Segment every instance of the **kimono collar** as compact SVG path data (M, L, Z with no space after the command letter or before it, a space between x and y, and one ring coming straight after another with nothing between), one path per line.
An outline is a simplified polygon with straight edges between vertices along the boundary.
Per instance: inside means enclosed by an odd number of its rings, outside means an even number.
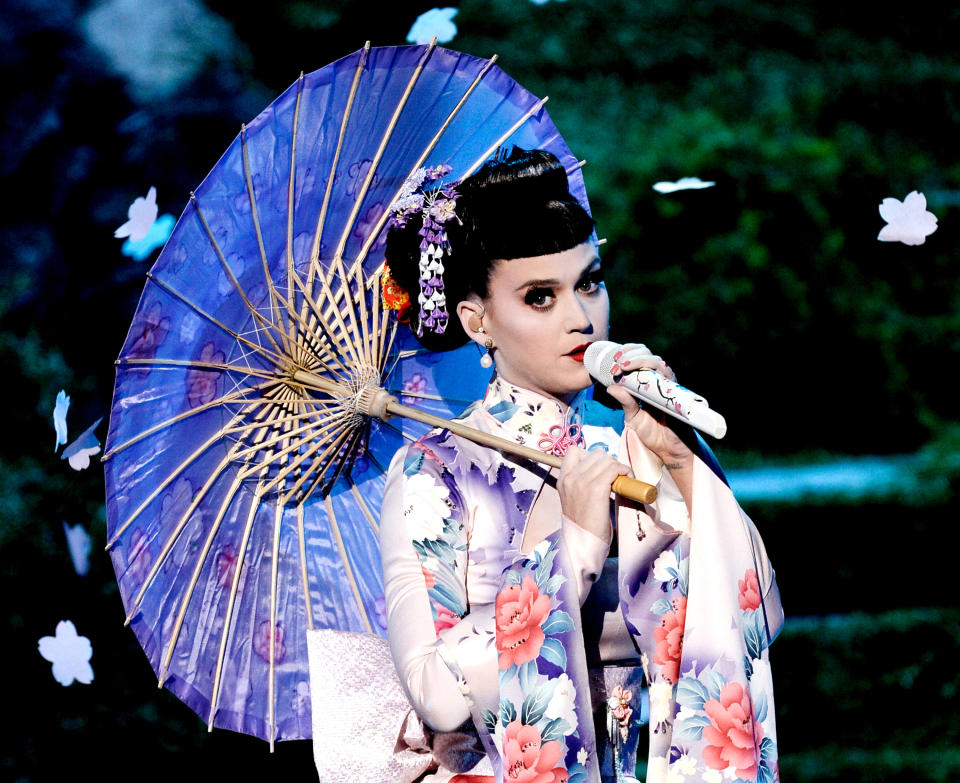
M578 393L569 407L536 392L516 386L495 375L488 386L481 404L485 411L495 418L516 442L561 456L569 446L582 442L581 431L584 407L590 395L590 388Z

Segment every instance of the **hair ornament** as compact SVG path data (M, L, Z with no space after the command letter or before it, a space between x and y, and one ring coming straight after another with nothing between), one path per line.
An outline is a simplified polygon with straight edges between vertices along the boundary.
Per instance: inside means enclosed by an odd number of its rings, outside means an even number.
M384 309L396 311L398 320L403 323L407 321L411 304L409 294L394 278L388 265L384 262L381 277L381 299Z
M442 335L449 319L443 282L444 260L449 258L451 251L445 224L452 219L459 219L456 214L456 201L459 195L455 187L456 183L444 184L443 179L452 169L448 164L416 169L407 179L392 206L394 224L402 228L416 213L421 215L422 225L418 233L421 237L420 252L417 337L422 336L424 328Z

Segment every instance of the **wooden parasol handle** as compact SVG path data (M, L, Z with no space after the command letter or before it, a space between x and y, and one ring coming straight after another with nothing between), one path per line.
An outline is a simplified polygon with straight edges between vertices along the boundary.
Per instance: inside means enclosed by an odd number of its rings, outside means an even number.
M517 456L553 467L560 467L561 458L467 426L459 422L446 419L400 403L394 396L381 387L369 386L355 396L358 412L386 421L394 415L416 420L434 427L442 428L480 444ZM657 496L657 487L622 474L612 484L613 491L622 497L643 503L653 503ZM304 385L342 398L350 393L344 387L333 381L303 370L298 370L291 375L295 381Z
M517 456L553 467L560 467L561 458L553 454L543 452L447 419L424 412L416 408L401 404L391 395L384 390L378 390L383 393L377 396L370 414L385 420L394 415L410 418L435 427L445 428L456 434L483 445ZM612 485L613 491L623 497L643 503L651 503L656 500L657 490L655 486L627 476L621 475L615 479Z

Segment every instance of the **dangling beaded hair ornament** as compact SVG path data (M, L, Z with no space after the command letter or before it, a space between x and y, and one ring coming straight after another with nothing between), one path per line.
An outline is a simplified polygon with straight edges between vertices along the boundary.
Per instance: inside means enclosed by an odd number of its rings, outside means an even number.
M451 219L458 219L455 210L458 194L453 183L444 185L442 178L451 172L451 166L445 164L427 168L420 168L406 180L397 199L391 206L393 223L399 227L405 226L410 218L417 213L422 213L422 226L418 232L421 237L420 251L417 337L423 336L424 327L438 334L444 334L449 317L446 305L443 276L445 258L449 258L451 251L445 225ZM429 188L424 187L425 183L430 183Z

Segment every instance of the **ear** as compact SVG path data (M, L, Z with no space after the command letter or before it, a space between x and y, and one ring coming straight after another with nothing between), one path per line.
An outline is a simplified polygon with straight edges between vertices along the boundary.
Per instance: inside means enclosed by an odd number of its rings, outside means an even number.
M481 300L474 294L469 294L467 299L460 301L457 305L456 312L464 331L471 340L482 346L489 335L478 331L481 325L485 308Z

